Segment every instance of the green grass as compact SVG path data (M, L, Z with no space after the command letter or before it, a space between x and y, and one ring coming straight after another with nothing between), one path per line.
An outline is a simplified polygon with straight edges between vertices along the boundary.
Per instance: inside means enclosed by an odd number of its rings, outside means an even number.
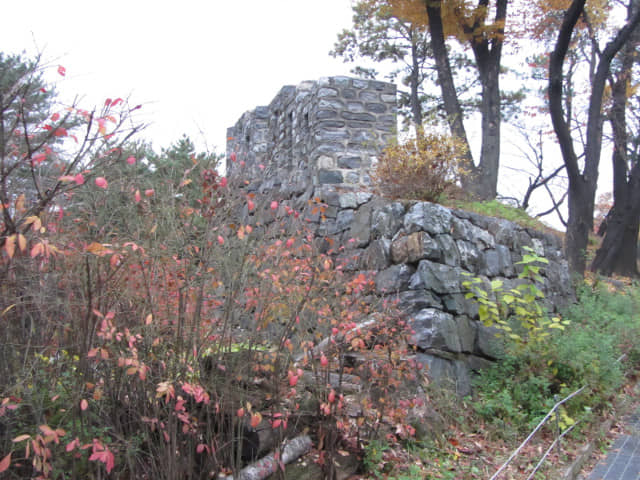
M486 216L500 218L511 221L521 226L543 231L550 231L551 229L541 221L528 215L525 210L504 204L499 201L494 199L494 200L479 202L473 202L456 200L448 202L444 202L445 205L462 210L470 211L476 213Z

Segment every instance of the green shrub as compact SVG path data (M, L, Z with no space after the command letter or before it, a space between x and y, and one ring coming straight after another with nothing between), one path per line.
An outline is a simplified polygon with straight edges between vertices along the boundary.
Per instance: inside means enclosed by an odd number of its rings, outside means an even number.
M566 329L548 337L544 342L530 342L523 344L516 341L507 344L503 358L476 378L475 385L474 410L483 419L496 427L506 436L512 433L526 434L555 403L554 395L558 400L583 386L587 387L585 391L565 404L562 415L569 423L578 419L583 419L607 405L611 397L622 386L625 371L633 371L638 364L640 331L638 292L637 288L613 292L598 284L595 288L586 286L579 292L578 301L563 312L563 318L568 321ZM617 361L624 352L627 359L623 362Z

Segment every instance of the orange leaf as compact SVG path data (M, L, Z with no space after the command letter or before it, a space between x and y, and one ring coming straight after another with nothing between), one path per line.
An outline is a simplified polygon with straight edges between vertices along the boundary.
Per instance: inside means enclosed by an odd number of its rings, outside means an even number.
M34 245L35 246L31 249L30 256L33 258L37 256L38 255L42 254L43 250L43 245L42 243L38 243Z
M41 219L37 216L30 216L25 219L25 225L32 225L33 231L39 231L42 226Z
M256 428L257 428L262 420L262 415L259 413L254 413L251 418L251 422L250 423L251 427Z
M11 457L12 453L11 452L0 461L0 473L5 471L9 468L11 461Z
M26 238L25 238L23 234L18 234L18 245L21 252L24 252L26 248L27 244Z
M88 245L85 249L87 252L97 255L101 255L109 252L109 250L101 244L96 242L92 242L92 243Z
M15 251L16 236L15 234L6 238L5 243L5 250L9 258L13 258Z

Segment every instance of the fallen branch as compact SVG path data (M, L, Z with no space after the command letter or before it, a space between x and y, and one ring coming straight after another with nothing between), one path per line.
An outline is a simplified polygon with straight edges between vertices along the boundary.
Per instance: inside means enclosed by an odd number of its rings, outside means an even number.
M271 453L250 465L242 469L235 478L235 480L263 480L277 471L279 467L280 463L276 458L275 454ZM308 435L303 435L286 442L283 445L281 456L281 463L285 465L294 461L311 450L312 442ZM218 480L234 480L233 476L219 476Z

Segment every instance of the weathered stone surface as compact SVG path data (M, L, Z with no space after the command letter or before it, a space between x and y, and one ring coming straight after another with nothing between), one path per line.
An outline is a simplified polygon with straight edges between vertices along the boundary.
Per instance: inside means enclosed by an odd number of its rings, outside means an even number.
M461 261L459 252L457 246L455 242L451 236L447 234L435 235L435 241L438 246L441 253L440 260L445 264L451 266L459 266ZM427 256L426 258L431 258Z
M393 265L385 270L379 271L375 278L376 290L380 293L396 293L407 289L409 281L414 272L414 269L407 265L403 264Z
M477 318L478 314L478 303L471 299L466 299L464 293L452 293L450 294L440 296L443 304L443 309L456 315L466 315L472 318Z
M355 215L354 210L348 209L338 211L335 223L335 228L329 230L333 233L338 233L346 230L351 228Z
M415 232L409 235L402 235L392 242L391 251L391 256L393 263L414 263L424 259L428 259L436 261L440 260L442 256L442 252L439 243L425 232Z
M343 183L344 178L340 171L332 170L321 169L318 173L318 182L321 184L336 184Z
M496 249L491 249L484 252L482 259L482 264L479 273L488 277L503 276L510 276L514 275L514 268L512 263L510 250L505 245L496 245Z
M392 238L402 226L403 222L403 216L405 212L404 206L398 202L393 202L380 208L376 208L372 214L372 222L371 229L373 237L383 237Z
M383 270L390 266L391 262L390 255L390 240L385 238L380 238L372 242L365 250L361 258L362 264L362 268L368 270L377 270L375 271Z
M486 358L495 359L499 358L504 352L504 343L503 339L495 336L501 332L496 327L486 327L482 324L478 324L477 334L476 339L475 352L479 355Z
M452 267L427 260L423 260L419 262L418 268L411 278L409 286L412 289L429 289L438 294L461 293L462 270L458 267Z
M415 315L411 322L411 326L414 332L409 342L423 351L430 349L436 349L454 352L461 352L462 348L460 336L458 330L458 326L453 316L440 310L433 308L428 308L422 310Z
M440 205L434 204L427 202L418 202L411 207L405 216L404 221L404 228L409 234L418 231L424 231L433 234L449 233L453 217L451 211Z
M346 242L355 242L355 247L364 247L371 241L371 206L366 205L359 208L356 212L347 234ZM356 204L357 202L357 196L356 198Z
M482 260L482 255L480 250L473 243L463 240L458 240L456 242L460 259L460 265L466 270L471 272L474 271L478 271Z
M442 300L429 290L424 289L422 290L409 290L401 292L398 296L399 303L397 307L411 315L413 315L426 308L435 307L433 308L443 309Z
M421 353L417 355L417 361L426 366L429 377L434 383L443 387L448 388L455 392L460 396L465 396L471 394L471 378L469 368L462 361L453 359L447 359L431 354Z
M485 230L476 226L469 221L465 219L454 217L451 223L452 228L451 233L454 239L461 240L474 244L478 250L482 250L486 248L493 248L495 245L495 240L492 235Z

